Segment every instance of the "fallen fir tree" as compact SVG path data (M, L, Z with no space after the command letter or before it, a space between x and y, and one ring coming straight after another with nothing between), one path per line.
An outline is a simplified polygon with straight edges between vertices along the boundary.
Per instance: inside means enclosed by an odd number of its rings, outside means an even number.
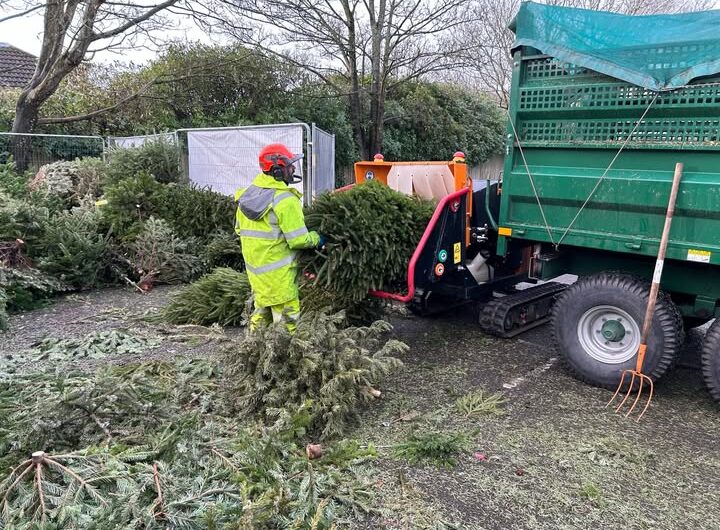
M227 267L222 267L212 271L173 296L168 304L159 312L158 319L174 324L189 324L207 326L214 324L222 326L237 326L244 325L246 317L246 307L251 296L247 274ZM382 303L375 299L342 302L332 290L318 285L304 278L300 284L301 307L303 312L313 312L327 309L335 311L344 310L349 322L355 324L365 324L374 322L382 312Z
M323 311L336 312L343 311L349 324L354 325L368 325L382 318L386 307L385 302L378 298L368 296L356 301L341 297L330 288L320 285L311 279L304 277L300 280L300 291L301 308L302 312Z
M408 263L434 211L434 203L401 194L382 184L373 181L352 188L347 191L321 195L305 213L306 224L310 230L314 230L328 238L324 250L302 254L300 258L301 269L313 277L317 285L334 293L338 305L347 305L365 299L369 290L379 290L405 282Z
M12 372L19 366L28 365L36 369L45 367L51 371L62 364L83 359L101 359L111 356L136 355L160 345L161 339L130 335L120 330L92 332L82 337L62 339L52 338L46 338L34 344L30 349L0 356L0 371Z
M354 441L338 442L328 447L322 459L309 460L295 433L305 419L299 415L269 429L196 421L151 437L147 445L130 447L120 444L103 447L92 447L64 454L54 454L38 451L19 462L0 485L1 519L5 529L42 528L113 530L123 528L166 529L202 529L213 528L267 530L279 528L329 529L352 514L372 513L372 480L361 468L364 461L375 456L374 448L362 448Z
M303 314L298 323L296 332L291 335L283 323L274 324L257 330L240 343L231 345L225 352L224 363L225 386L233 406L243 413L258 413L268 421L272 421L284 410L296 410L309 402L311 417L309 428L323 439L342 434L349 423L356 419L366 404L381 396L378 386L390 371L399 367L402 363L394 355L406 352L407 346L403 343L385 336L393 327L385 321L377 321L366 327L348 327L344 313L330 314L321 312Z
M163 320L175 324L192 324L205 326L217 323L222 326L238 326L242 324L246 304L250 296L250 287L246 273L237 271L230 268L223 267L216 269L184 289L173 297L168 305L162 309L160 316Z

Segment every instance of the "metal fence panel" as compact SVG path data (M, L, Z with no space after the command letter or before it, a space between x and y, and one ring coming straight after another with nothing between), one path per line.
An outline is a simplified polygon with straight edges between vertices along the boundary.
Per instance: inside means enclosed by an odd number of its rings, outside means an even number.
M177 137L175 132L168 132L167 133L163 133L147 135L142 135L118 137L108 137L107 140L108 147L113 148L131 148L140 147L148 142L159 141L163 141L172 144L177 144Z
M239 188L250 184L259 171L257 154L266 145L272 143L283 143L294 152L304 152L307 156L306 141L302 134L308 127L304 124L280 124L278 125L267 125L202 129L188 129L177 131L186 133L186 141L184 147L187 152L187 173L190 182L213 189L218 192L231 195ZM294 186L305 194L308 182L305 178L302 183ZM297 171L298 175L303 176L303 164L298 164Z
M12 156L19 170L23 171L28 170L36 171L43 165L62 160L72 160L84 157L104 157L105 140L99 136L9 133L3 132L0 135L0 162L5 162Z
M312 196L314 197L324 192L333 190L336 186L335 163L335 136L319 128L313 122L312 127Z

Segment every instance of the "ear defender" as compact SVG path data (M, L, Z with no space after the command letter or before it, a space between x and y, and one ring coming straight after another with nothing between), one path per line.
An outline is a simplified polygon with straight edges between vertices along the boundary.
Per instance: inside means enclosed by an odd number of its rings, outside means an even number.
M287 171L287 169L291 163L289 158L281 154L277 154L270 157L273 163L270 169L270 172L273 178L277 180L285 180Z

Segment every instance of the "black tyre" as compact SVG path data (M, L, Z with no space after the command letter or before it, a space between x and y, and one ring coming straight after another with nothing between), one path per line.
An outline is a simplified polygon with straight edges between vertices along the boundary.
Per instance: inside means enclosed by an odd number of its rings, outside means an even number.
M694 328L702 326L709 322L713 317L706 318L694 317L683 317L684 328L686 332Z
M720 319L718 319L710 327L704 339L703 344L701 361L703 378L710 394L716 402L720 402Z
M593 385L614 389L618 386L623 370L634 369L644 316L650 291L650 284L642 279L619 273L604 273L580 279L561 294L554 306L552 318L554 336L559 353L570 372L579 379ZM658 298L643 369L654 381L665 374L675 363L684 339L682 317L670 298L661 292Z

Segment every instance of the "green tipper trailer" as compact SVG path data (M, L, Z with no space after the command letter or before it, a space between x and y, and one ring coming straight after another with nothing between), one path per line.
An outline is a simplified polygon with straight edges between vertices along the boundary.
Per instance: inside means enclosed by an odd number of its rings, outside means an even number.
M544 280L569 272L581 278L558 297L553 311L554 329L560 353L574 374L593 384L615 387L623 370L633 367L643 315L663 227L675 164L682 161L684 168L662 279L663 295L659 301L645 363L647 373L657 379L677 360L685 326L698 325L720 316L720 49L720 11L668 16L634 17L524 3L512 27L516 33L506 150L498 224L497 256L506 256L515 248L529 248L529 276ZM703 349L703 375L714 398L720 400L720 319L709 329Z
M642 371L655 380L667 372L677 360L687 327L706 323L720 315L720 31L720 11L639 17L529 3L523 3L511 28L516 32L503 181L469 186L463 152L456 152L451 162L384 162L381 157L355 165L357 183L375 179L400 189L423 190L440 175L453 192L439 195L440 201L410 261L406 293L375 291L374 296L406 302L417 315L437 312L459 304L475 304L480 308L479 321L484 331L507 338L551 319L560 356L574 375L594 385L617 388L624 370L634 369L676 163L685 164L658 298ZM710 328L703 343L703 375L712 396L720 402L720 318ZM578 276L576 283L543 282L569 273Z

